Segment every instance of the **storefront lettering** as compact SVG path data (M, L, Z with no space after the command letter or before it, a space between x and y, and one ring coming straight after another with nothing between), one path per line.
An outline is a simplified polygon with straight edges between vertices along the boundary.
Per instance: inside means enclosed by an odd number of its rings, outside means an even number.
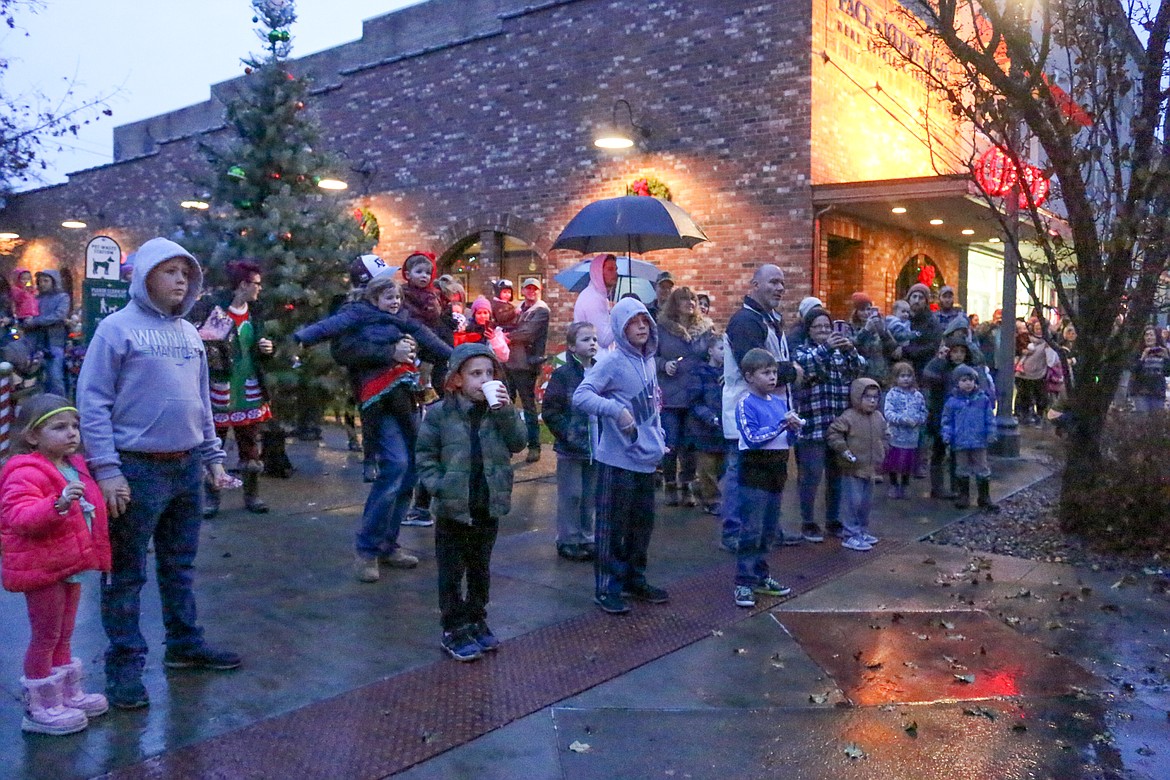
M870 34L865 50L889 67L902 72L921 85L926 82L926 74L908 66L912 63L941 78L945 77L947 69L946 61L927 52L917 38L901 26L883 10L879 11L860 0L838 0L838 10ZM851 26L838 23L838 28L849 40L860 43Z

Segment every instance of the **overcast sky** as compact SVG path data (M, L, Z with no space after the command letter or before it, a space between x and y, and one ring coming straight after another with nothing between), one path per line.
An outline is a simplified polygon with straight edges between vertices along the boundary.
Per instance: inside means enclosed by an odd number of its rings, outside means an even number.
M6 94L16 96L39 90L57 100L75 79L78 96L89 96L119 93L107 102L115 114L83 129L79 138L61 139L62 149L48 148L45 157L50 166L42 181L25 184L23 190L65 180L67 173L112 162L112 128L208 99L210 85L242 73L241 57L263 50L253 31L251 0L42 0L45 6L37 15L23 12L18 16L19 30L0 32L0 56L10 59L10 69L2 87ZM294 58L360 38L362 21L424 0L298 0L298 22L292 26Z

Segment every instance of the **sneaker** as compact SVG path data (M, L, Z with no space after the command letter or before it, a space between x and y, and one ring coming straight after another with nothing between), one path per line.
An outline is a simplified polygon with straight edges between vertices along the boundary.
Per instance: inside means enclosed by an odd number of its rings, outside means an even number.
M781 584L772 577L766 577L752 588L753 592L757 594L775 597L783 597L791 594L792 589Z
M442 633L441 645L446 652L457 661L468 662L479 659L482 655L483 649L471 636L468 627Z
M861 537L863 541L871 546L876 545L880 540L879 538L868 533L862 533Z
M487 625L485 621L482 620L470 625L468 631L472 639L480 648L484 652L489 652L497 650L500 644L499 640L495 636Z
M205 644L194 648L183 650L177 650L167 649L164 656L163 665L168 668L184 669L232 670L239 667L243 661L239 655L230 651L213 649Z
M416 508L412 508L408 513L406 518L401 523L402 526L429 527L434 525L434 520L429 510Z
M557 555L567 560L577 562L591 561L593 557L589 552L585 550L584 545L570 544L557 545Z
M539 446L535 447L529 446L526 458L526 463L535 463L539 461L541 457L541 449Z
M749 586L736 585L734 589L734 599L736 606L748 608L756 606L756 600L752 588Z
M140 678L122 680L107 682L106 693L109 704L119 709L129 710L145 708L149 705L149 696Z
M378 556L378 563L386 565L391 568L402 569L410 569L414 568L418 565L419 561L417 557L406 552L401 548L397 548L391 552L383 554Z
M872 549L872 545L864 541L863 537L857 536L852 536L842 541L842 547L851 550L864 552Z
M715 503L711 503L704 506L704 512L709 515L715 516L719 516L721 513L721 508L719 504Z
M611 614L623 614L629 612L630 608L623 598L620 595L607 593L595 596L594 602L605 612Z
M627 596L637 601L653 604L662 604L669 601L669 593L665 590L643 582L638 584L626 585L623 589L622 596Z
M782 531L778 533L780 540L780 544L783 546L797 546L801 544L803 536L783 533Z
M354 564L354 575L358 582L365 583L375 583L379 581L380 577L378 562L378 558L367 558L356 554Z
M819 526L815 524L811 524L802 528L801 538L805 541L812 543L822 543L824 540L824 536Z

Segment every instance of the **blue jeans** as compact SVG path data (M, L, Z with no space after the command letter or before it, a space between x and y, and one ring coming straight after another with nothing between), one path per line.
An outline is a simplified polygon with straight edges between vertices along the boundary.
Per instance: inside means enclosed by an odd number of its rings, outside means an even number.
M384 415L377 426L376 457L378 465L378 477L372 485L363 511L361 527L356 538L356 552L368 559L392 552L398 547L397 541L401 524L410 506L413 490L417 481L413 448L407 442L399 423L392 416Z
M64 346L49 346L44 353L44 392L64 396L66 392L64 377L65 373Z
M849 537L858 536L868 532L869 518L872 504L873 482L869 478L848 476L841 477L844 508L843 522L845 534Z
M202 646L202 629L198 626L193 588L193 564L197 551L202 516L201 493L203 467L195 451L178 460L159 460L121 451L122 471L130 486L132 500L123 516L110 522L109 532L112 550L112 570L101 586L101 620L110 643L105 657L107 682L140 679L149 647L139 628L141 587L146 583L147 549L153 536L157 575L167 647L182 652Z
M738 538L741 523L739 501L734 498L738 495L739 478L740 452L738 448L738 440L726 440L727 447L725 461L725 469L719 491L724 498L721 505L722 517L721 542L728 547L734 546Z
M735 585L753 586L759 584L770 574L766 556L779 526L782 493L752 487L740 486L738 490L741 523L738 539Z
M834 452L825 442L821 441L797 442L796 449L798 472L798 483L800 508L803 530L809 530L818 525L814 516L816 497L822 478L825 483L825 508L826 530L832 533L840 527L839 518L841 483L841 476Z

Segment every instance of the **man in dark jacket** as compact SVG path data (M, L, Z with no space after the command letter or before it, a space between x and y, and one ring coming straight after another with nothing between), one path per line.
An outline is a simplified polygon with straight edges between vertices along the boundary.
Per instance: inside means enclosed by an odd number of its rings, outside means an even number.
M917 283L910 287L905 298L911 309L910 326L912 333L910 342L903 347L903 357L913 365L917 377L921 382L923 369L936 355L942 340L942 327L929 306L930 290L925 284Z
M722 546L732 551L739 538L740 523L738 501L739 434L735 421L735 406L748 389L738 366L747 352L754 348L766 349L778 360L777 393L788 393L788 385L798 381L802 374L800 368L791 359L780 313L778 309L785 291L784 272L772 263L758 267L750 282L749 294L743 298L742 307L730 318L725 335L726 351L724 363L723 410L722 420L725 438L728 444L724 481L721 492L724 497L723 508Z
M507 376L510 392L519 396L524 412L528 444L527 463L539 462L541 451L539 432L539 420L536 405L535 388L545 356L550 314L549 306L541 300L541 283L536 277L524 280L522 291L524 299L514 324L507 332L510 354L506 366Z
M44 350L45 362L45 373L44 392L65 396L64 373L64 356L68 330L66 323L70 314L70 297L62 288L59 270L47 270L36 273L35 278L38 291L37 298L40 315L24 320L22 328L35 334L38 348Z

